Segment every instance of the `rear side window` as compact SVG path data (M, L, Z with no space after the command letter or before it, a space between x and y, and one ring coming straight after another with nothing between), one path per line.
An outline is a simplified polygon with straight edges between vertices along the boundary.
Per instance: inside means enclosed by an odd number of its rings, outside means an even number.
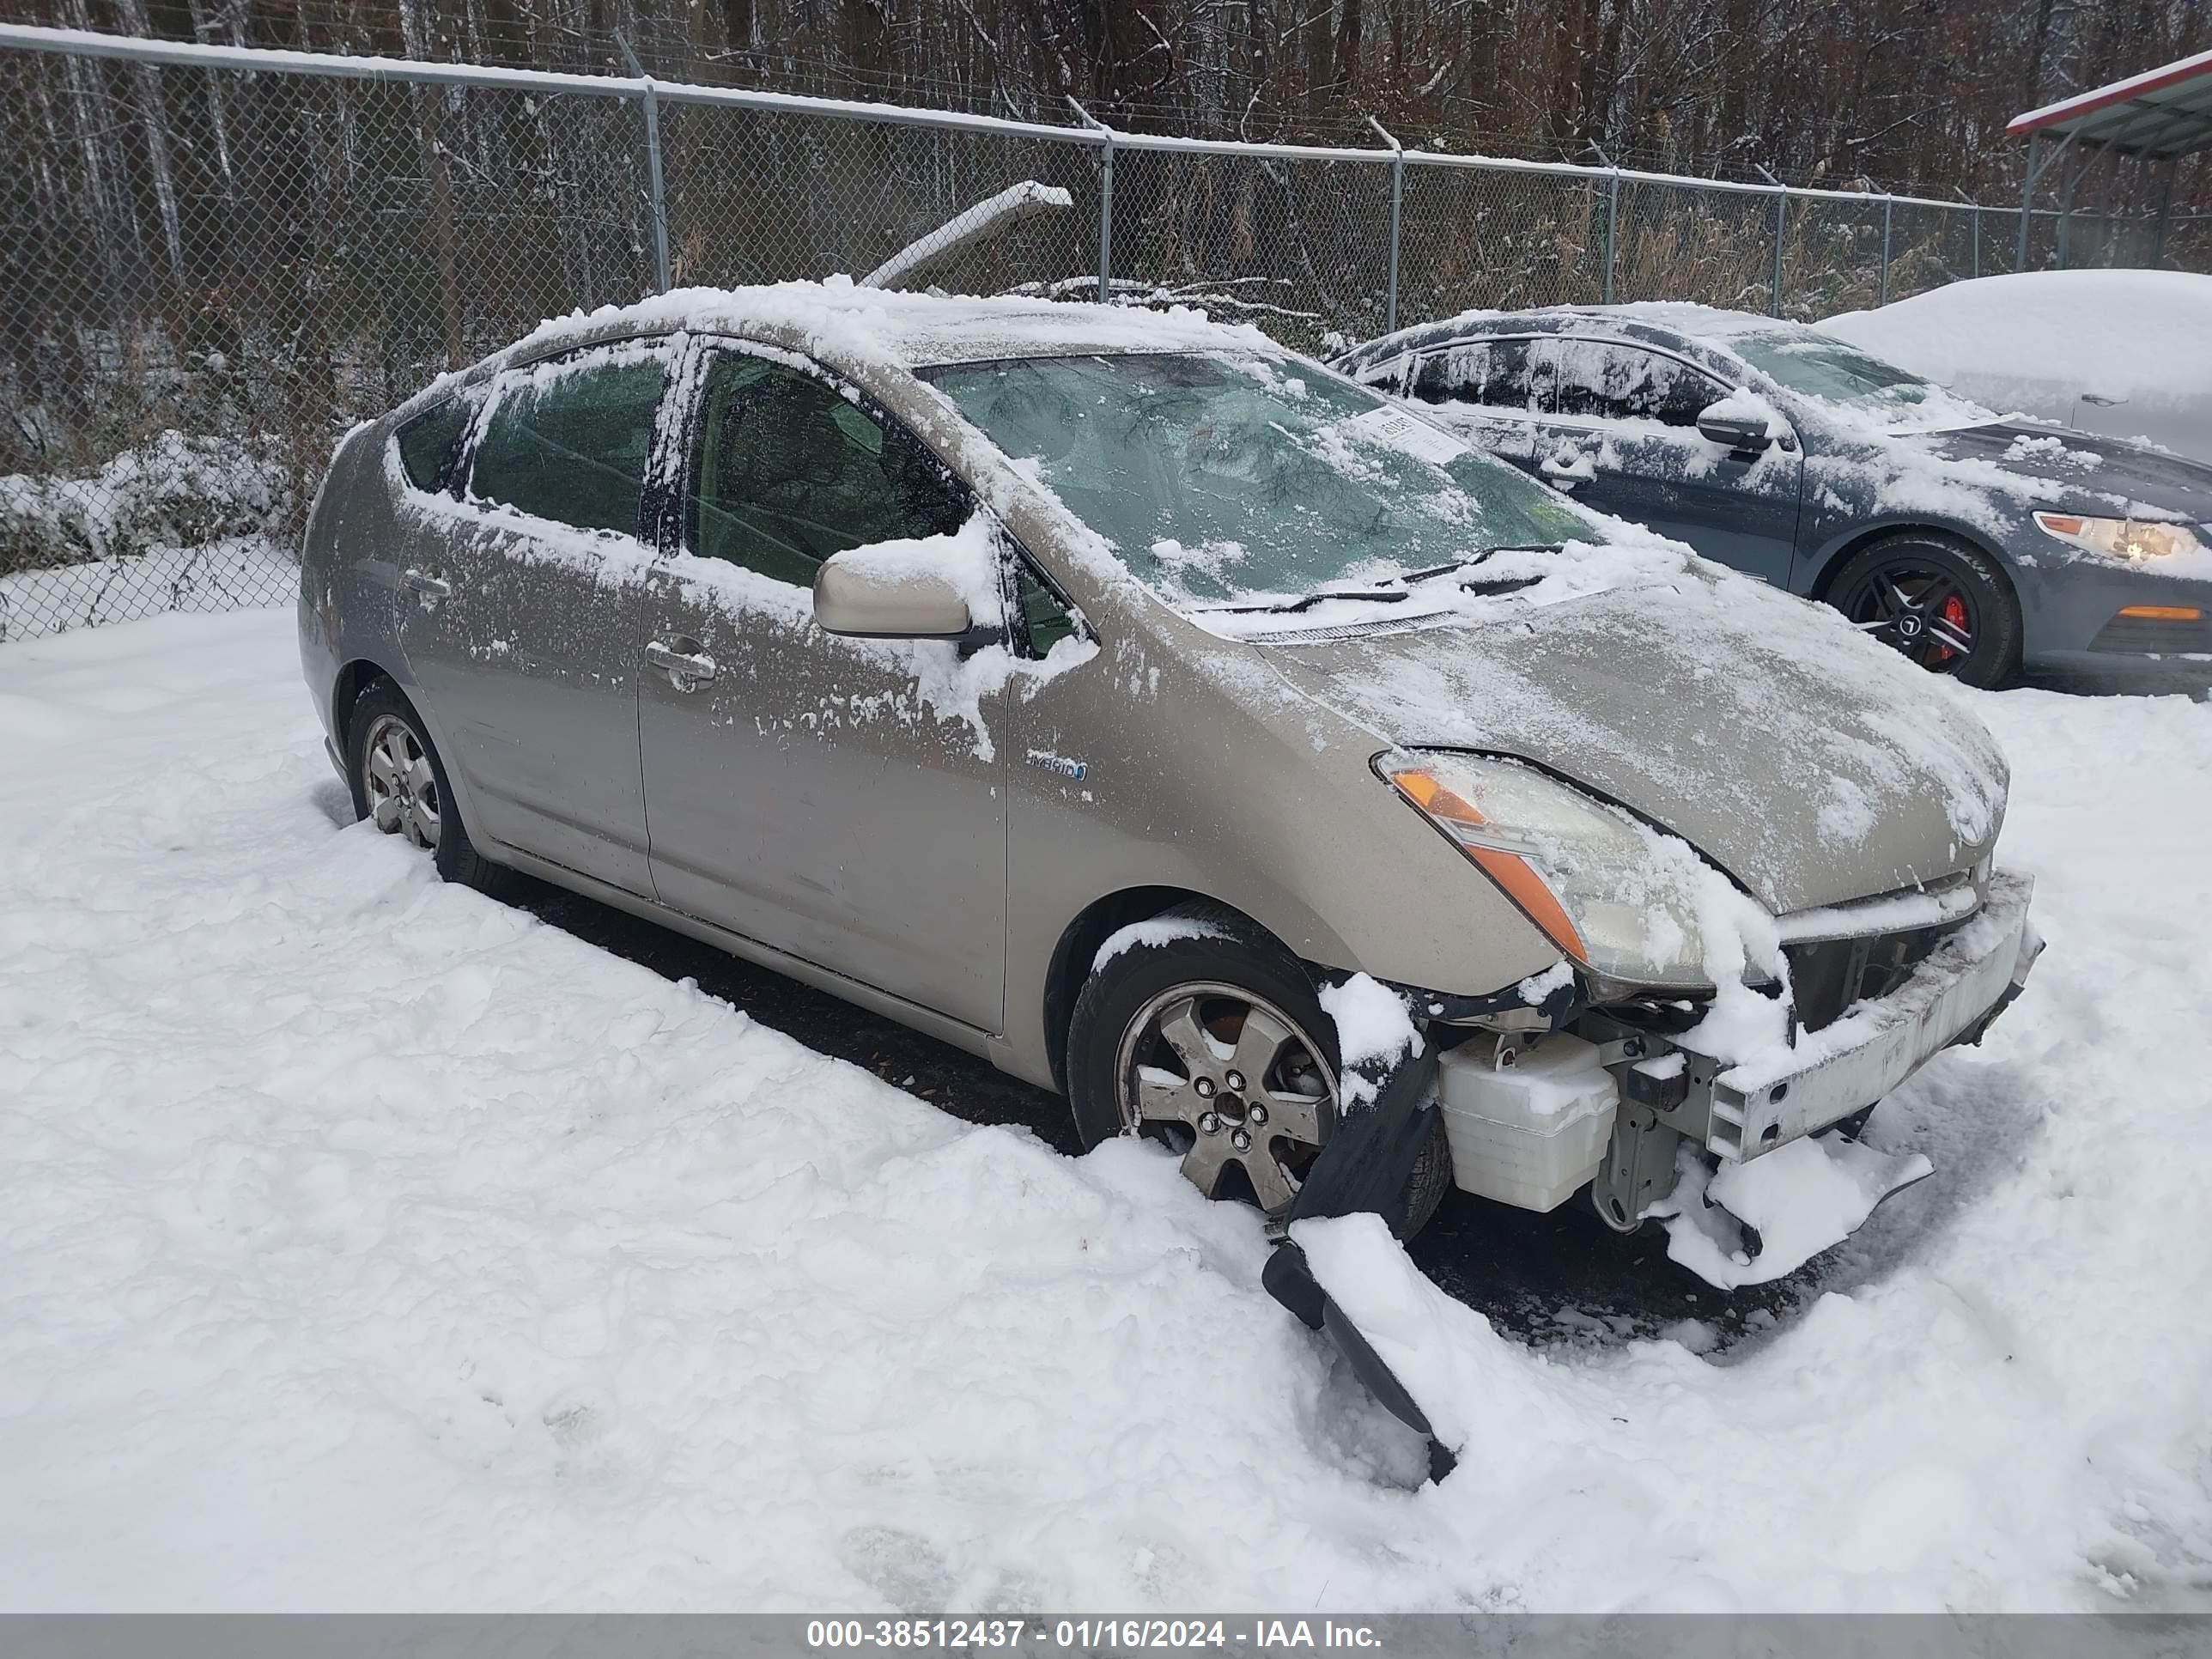
M447 398L410 419L397 430L396 442L403 473L410 487L427 493L440 493L451 479L459 447L474 411L475 403L457 396Z
M1544 410L1543 363L1531 353L1532 342L1526 338L1471 341L1424 356L1413 369L1410 393L1419 400L1433 404L1459 403L1527 413Z
M1557 357L1556 411L1563 416L1613 420L1654 421L1671 426L1693 428L1702 410L1725 395L1728 389L1717 380L1682 361L1660 352L1610 342L1562 338L1551 346Z
M632 358L618 361L585 359L523 370L501 386L477 446L469 485L474 497L580 529L637 533L641 500L667 375L664 361Z

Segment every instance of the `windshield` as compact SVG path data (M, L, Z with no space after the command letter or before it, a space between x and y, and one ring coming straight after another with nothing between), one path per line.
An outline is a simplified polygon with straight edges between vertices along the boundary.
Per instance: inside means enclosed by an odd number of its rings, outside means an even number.
M919 371L1008 454L1036 466L1042 482L1105 539L1132 571L1170 599L1197 602L1269 602L1342 585L1382 581L1458 565L1493 549L1603 539L1591 521L1520 475L1375 395L1261 356L1128 355L1022 360L945 366Z
M1938 396L1942 389L1920 377L1814 330L1777 329L1735 337L1729 343L1741 357L1789 390L1831 402L1854 405L1877 415L1909 411Z

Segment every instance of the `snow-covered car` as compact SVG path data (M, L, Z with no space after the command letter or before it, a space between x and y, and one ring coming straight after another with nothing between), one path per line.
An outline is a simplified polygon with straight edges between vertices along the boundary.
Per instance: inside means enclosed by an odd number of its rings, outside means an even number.
M1650 526L1732 568L1841 610L1854 625L1926 666L1981 687L2004 684L2019 672L2200 676L2212 652L2212 465L1996 413L1826 332L1769 318L1679 303L1468 313L1382 337L1343 355L1334 365L1357 380L1419 404L1456 432L1601 510Z
M1373 1208L1410 1231L1449 1184L1544 1210L1585 1188L1619 1230L1753 1167L1826 1171L1871 1202L1917 1172L1834 1135L1946 1044L1974 1040L2019 986L2035 951L2027 879L1993 868L2007 778L1998 750L1957 699L1834 617L1578 507L1391 403L1244 329L1106 307L793 286L677 294L545 326L346 438L317 497L306 538L299 617L304 674L359 815L431 852L445 877L493 891L519 869L662 922L912 1024L1066 1095L1085 1141L1139 1131L1165 1143L1207 1194L1245 1196L1279 1220Z
M1995 410L2021 412L2088 434L2160 447L2199 461L2212 462L2212 276L2173 270L2086 269L2012 273L1951 283L1869 310L1844 313L1820 322L1820 330Z

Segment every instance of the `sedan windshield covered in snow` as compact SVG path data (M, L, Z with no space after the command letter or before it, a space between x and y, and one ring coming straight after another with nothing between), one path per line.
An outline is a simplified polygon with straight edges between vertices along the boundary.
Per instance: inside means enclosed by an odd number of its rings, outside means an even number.
M1847 405L1876 419L1909 419L1929 404L1956 406L1942 386L1812 329L1779 327L1737 336L1728 343L1739 356L1788 390L1826 402Z
M1039 467L1042 481L1108 542L1134 574L1172 598L1200 603L1260 603L1454 568L1497 549L1603 539L1592 522L1540 487L1374 394L1256 356L1127 355L1015 360L946 366L919 371L1007 453Z

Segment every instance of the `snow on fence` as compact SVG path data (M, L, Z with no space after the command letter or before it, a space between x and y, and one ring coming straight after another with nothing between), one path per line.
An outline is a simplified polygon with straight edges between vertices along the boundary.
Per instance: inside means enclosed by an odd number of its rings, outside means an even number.
M1243 316L1307 349L1475 306L1673 298L1816 317L2011 266L2018 209L1401 149L1383 133L1373 150L1205 141L662 82L217 46L0 23L0 639L165 611L279 602L290 594L291 549L336 435L549 316L668 288L867 271L973 204L1031 180L1071 204L959 252L931 278L957 290L1182 297ZM2072 219L2074 262L2127 263L2132 228ZM2037 264L2059 246L2055 215L2031 220Z

